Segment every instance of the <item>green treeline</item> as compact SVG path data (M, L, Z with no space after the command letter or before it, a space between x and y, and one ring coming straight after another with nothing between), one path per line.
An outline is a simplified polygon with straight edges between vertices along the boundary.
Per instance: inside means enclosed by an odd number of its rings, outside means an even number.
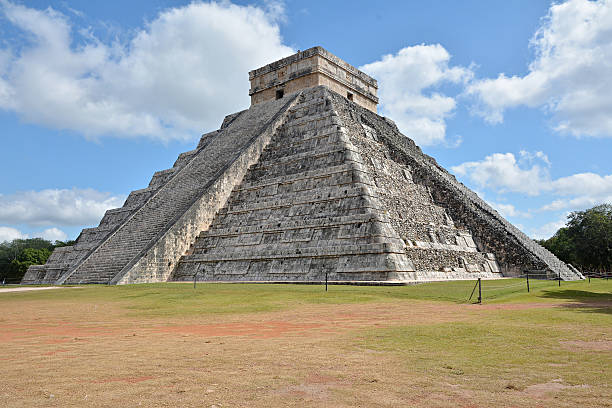
M16 239L12 241L0 243L0 283L19 283L30 265L44 264L55 248L74 244L74 240L65 242L59 241L52 242L41 238L33 238L31 239Z
M569 263L584 271L610 272L612 263L612 204L603 204L584 211L577 211L570 213L566 226L558 230L553 237L538 242L553 253L564 262Z

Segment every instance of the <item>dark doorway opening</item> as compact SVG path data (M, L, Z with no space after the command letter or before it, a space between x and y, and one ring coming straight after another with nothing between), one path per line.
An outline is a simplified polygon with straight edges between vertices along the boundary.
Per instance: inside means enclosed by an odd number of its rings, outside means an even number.
M347 98L351 101L353 101L353 93L347 92Z
M284 94L284 90L282 89L278 90L276 90L276 98L277 100L283 98Z

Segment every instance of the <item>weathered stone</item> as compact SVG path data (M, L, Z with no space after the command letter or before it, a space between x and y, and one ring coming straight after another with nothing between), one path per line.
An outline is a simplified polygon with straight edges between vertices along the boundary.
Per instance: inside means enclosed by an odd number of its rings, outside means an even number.
M117 284L179 280L237 281L318 281L326 277L340 281L464 279L512 276L527 270L546 270L567 280L582 277L514 227L400 133L393 122L374 113L371 105L351 101L328 86L305 87L279 99L254 100L250 109L227 116L219 130L203 135L196 149L180 155L172 168L155 173L148 187L131 193L122 208L107 211L98 227L83 230L74 246L56 249L46 265L30 267L23 283L106 283ZM252 85L262 76L269 79L281 74L274 69L291 69L303 62L304 54L271 64L251 73ZM336 62L343 70L368 82L358 71ZM308 58L325 55L315 51Z

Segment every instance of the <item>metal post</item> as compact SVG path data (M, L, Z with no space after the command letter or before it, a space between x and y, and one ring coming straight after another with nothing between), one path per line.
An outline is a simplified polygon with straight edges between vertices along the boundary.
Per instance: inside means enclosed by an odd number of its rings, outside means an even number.
M527 290L528 294L530 292L529 279L529 274L530 273L526 272L526 276Z
M478 302L480 305L482 301L481 284L481 278L478 278L478 287L479 291Z
M590 275L588 275L588 283L590 283L591 279Z
M561 281L560 272L558 272L558 285L560 288L561 284Z
M325 289L327 293L328 290L328 274L326 271L325 276Z
M196 287L197 275L197 271L194 275L194 290Z

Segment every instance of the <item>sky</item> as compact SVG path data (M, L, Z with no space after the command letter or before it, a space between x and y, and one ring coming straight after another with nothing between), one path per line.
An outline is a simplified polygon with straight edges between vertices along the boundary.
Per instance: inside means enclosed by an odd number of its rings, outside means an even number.
M248 108L248 71L317 44L376 78L379 84L379 113L394 120L408 137L529 236L539 239L550 237L565 224L568 213L612 201L612 1L571 0L554 2L537 0L389 1L218 1L138 0L93 2L89 0L0 0L0 241L39 236L51 240L75 239L82 228L96 226L107 209L120 207L130 191L146 187L154 172L171 167L179 154L194 148L201 134L219 128L225 115Z

